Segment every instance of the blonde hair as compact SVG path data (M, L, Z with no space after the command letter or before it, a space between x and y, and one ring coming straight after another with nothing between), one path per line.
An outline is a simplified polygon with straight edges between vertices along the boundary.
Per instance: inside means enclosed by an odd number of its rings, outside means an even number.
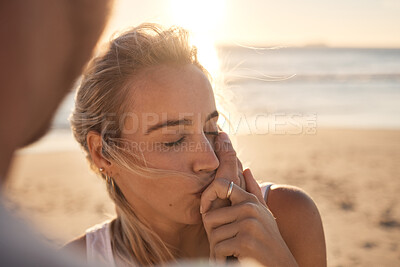
M112 243L113 249L117 256L125 264L151 265L164 264L175 260L177 251L172 247L164 243L161 239L141 217L139 219L113 179L101 174L93 162L87 145L87 136L90 131L94 131L102 135L102 153L104 157L135 174L153 178L163 174L164 178L167 171L148 168L144 159L140 154L124 148L126 144L121 137L121 131L118 121L127 104L124 100L135 82L135 75L144 70L162 65L169 64L181 66L188 64L198 66L209 79L209 74L198 61L196 47L190 45L187 31L178 27L164 29L159 25L147 23L128 30L110 41L108 48L104 53L91 60L84 74L76 95L75 106L70 121L74 136L84 150L92 170L106 179L108 191L117 208L117 218L112 225ZM170 175L183 174L179 172L168 171Z

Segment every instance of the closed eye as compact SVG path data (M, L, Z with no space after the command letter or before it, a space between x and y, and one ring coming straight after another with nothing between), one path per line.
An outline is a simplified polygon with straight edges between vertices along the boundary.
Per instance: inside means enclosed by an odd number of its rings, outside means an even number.
M203 132L206 134L213 135L217 136L218 135L218 131L214 131L206 132L207 131Z
M170 147L176 146L183 142L185 140L185 136L182 137L178 140L173 142L165 143L164 144L165 146ZM219 136L218 135L218 131L205 131L204 133L207 135Z
M178 145L182 142L183 142L185 138L184 136L178 140L174 142L164 143L165 146L170 147Z

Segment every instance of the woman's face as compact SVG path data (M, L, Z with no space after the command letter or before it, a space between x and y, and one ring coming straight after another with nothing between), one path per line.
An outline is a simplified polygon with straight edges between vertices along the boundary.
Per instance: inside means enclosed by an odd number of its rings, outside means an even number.
M217 125L218 114L216 108L212 88L207 78L198 67L190 64L181 67L167 65L154 68L135 77L135 87L130 88L128 111L124 117L122 138L127 139L137 148L141 150L148 166L153 168L178 171L198 177L190 178L178 175L159 178L152 178L136 176L119 167L114 178L124 194L137 213L154 219L159 218L185 224L196 224L201 222L199 208L201 192L211 183L215 176L215 172L219 165L219 161L214 152L214 143L215 135L218 130Z

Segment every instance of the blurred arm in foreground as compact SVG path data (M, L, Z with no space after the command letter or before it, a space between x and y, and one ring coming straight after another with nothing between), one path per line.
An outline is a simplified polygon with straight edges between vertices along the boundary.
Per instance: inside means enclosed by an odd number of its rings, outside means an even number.
M1 190L5 190L4 185L11 160L15 150L36 141L45 134L49 127L55 111L81 72L84 65L91 56L93 49L105 26L111 3L107 0L83 0L79 1L59 0L55 1L51 0L32 1L16 0L12 1L0 1L0 34L2 38L0 45L0 78L2 85L0 92L0 182ZM43 246L37 238L8 212L0 202L0 266L73 266L81 264L67 259L66 255L56 255L55 252Z

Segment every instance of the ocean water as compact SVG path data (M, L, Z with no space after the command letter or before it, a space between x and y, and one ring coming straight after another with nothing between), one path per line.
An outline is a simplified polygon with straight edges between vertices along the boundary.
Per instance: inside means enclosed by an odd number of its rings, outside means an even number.
M239 47L219 47L217 51L222 65L221 69L226 81L226 88L234 95L229 100L236 109L236 115L247 120L250 125L257 120L258 126L268 124L272 121L279 124L276 118L283 118L283 125L290 120L296 124L295 120L301 120L301 123L309 123L314 127L369 128L400 129L400 49L308 48L255 49ZM58 129L69 129L69 124L67 119L73 106L74 93L70 93L66 98L55 117L53 128Z
M356 49L334 48L291 48L269 49L253 49L238 47L226 47L219 50L220 57L224 66L222 72L226 74L227 86L237 97L236 105L240 112L252 116L265 113L295 115L305 118L314 118L316 126L351 128L383 128L396 129L400 128L400 49Z

